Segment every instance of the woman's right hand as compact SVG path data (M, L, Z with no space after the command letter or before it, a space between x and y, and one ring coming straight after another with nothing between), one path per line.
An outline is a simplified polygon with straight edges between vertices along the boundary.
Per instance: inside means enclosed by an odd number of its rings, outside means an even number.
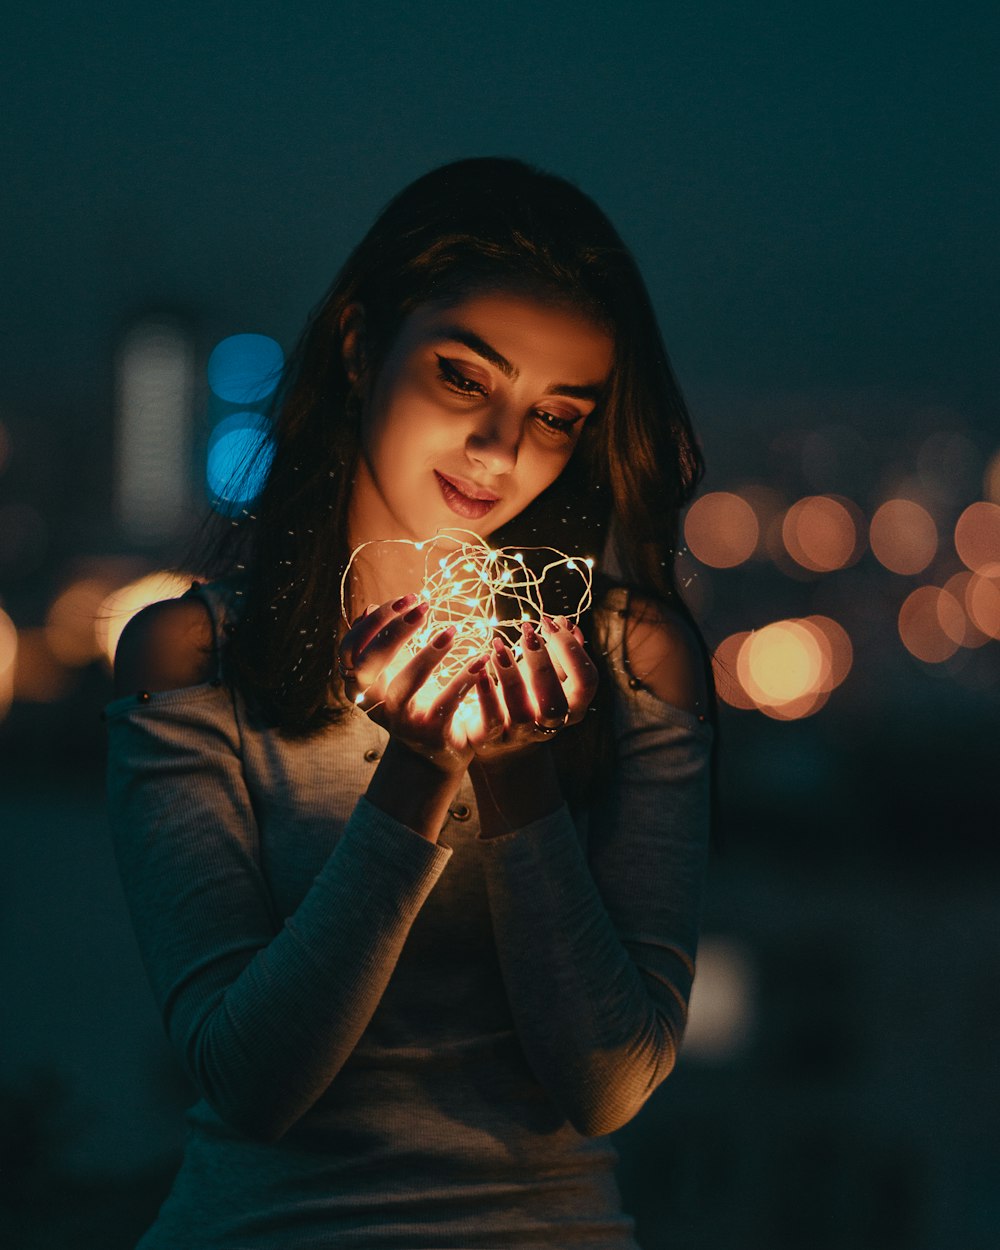
M482 656L468 664L429 700L425 698L418 705L415 697L448 653L454 641L455 627L451 626L436 635L389 678L387 672L403 644L421 628L430 605L412 593L394 601L371 607L353 622L340 643L338 663L347 693L381 728L448 774L463 774L474 755L464 732L454 728L454 715L465 694L475 685L478 674L485 669L489 657Z

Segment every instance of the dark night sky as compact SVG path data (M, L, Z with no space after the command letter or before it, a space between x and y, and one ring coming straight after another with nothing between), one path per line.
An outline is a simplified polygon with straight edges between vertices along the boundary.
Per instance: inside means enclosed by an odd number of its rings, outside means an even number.
M645 271L679 375L691 394L759 395L865 389L947 404L980 429L990 420L998 377L997 106L995 87L1000 11L991 3L938 6L848 2L835 5L607 4L409 5L378 3L213 6L182 0L165 7L30 5L5 17L5 98L2 364L8 405L47 409L56 420L89 421L106 391L113 333L128 309L172 303L202 319L209 335L252 329L274 334L286 347L352 245L390 194L427 168L458 156L496 153L522 156L576 180L610 213Z

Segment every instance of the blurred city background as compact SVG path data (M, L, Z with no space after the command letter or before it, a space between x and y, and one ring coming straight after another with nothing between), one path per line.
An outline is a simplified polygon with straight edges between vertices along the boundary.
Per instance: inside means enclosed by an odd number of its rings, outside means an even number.
M280 12L255 0L228 13L182 0L159 11L36 5L6 17L0 426L0 1000L0 1241L13 1247L129 1247L152 1219L178 1161L188 1088L162 1036L121 898L103 810L104 728L114 642L132 611L186 588L165 578L239 452L258 436L275 374L311 308L386 199L427 168L466 155L517 155L572 178L607 210L642 266L705 453L709 473L685 519L680 581L718 662L724 842L712 860L690 1029L677 1070L617 1139L623 1197L643 1249L984 1250L1000 1243L998 787L1000 680L1000 500L996 6L794 5L513 4L486 13L467 5L299 4Z

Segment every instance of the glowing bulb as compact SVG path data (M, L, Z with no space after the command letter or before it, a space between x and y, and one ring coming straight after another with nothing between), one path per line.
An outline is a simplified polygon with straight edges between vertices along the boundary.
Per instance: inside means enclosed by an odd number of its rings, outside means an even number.
M402 543L418 550L429 548L424 560L424 579L419 596L431 605L421 629L403 644L393 662L402 665L446 625L460 626L453 643L426 685L428 699L465 669L471 661L489 650L494 630L499 629L520 635L521 622L540 624L546 610L543 598L544 582L551 571L564 565L582 579L579 601L566 615L575 620L592 604L590 571L595 563L591 558L573 557L546 546L532 549L546 555L544 561L528 567L523 552L488 548L480 536L467 529L442 529L433 538L416 542L406 539L386 539L362 544L353 551L341 580L341 606L346 624L346 587L353 562L364 548L375 543ZM498 612L497 598L511 604L512 614L504 616ZM442 544L449 544L448 555L440 555ZM524 651L513 643L516 657ZM466 698L475 701L474 690Z

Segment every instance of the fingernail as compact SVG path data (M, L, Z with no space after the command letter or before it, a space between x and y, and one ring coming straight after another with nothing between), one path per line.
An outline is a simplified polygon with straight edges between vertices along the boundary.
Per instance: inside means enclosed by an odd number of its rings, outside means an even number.
M398 612L416 602L418 597L415 593L410 593L391 603L391 609Z
M477 659L469 668L469 673L477 675L483 672L488 661L486 656Z
M559 632L560 628L554 619L545 614L542 614L542 620L547 630L552 633Z
M404 615L403 620L408 623L416 623L428 612L430 606L428 602L422 602Z
M456 631L456 627L452 625L440 632L432 641L432 646L438 649L443 649L452 638Z
M503 667L510 667L512 663L511 657L503 640L499 638L493 638L493 645L495 652L495 660Z
M535 651L541 649L542 642L536 633L532 622L524 622L522 625L522 632L526 648Z

